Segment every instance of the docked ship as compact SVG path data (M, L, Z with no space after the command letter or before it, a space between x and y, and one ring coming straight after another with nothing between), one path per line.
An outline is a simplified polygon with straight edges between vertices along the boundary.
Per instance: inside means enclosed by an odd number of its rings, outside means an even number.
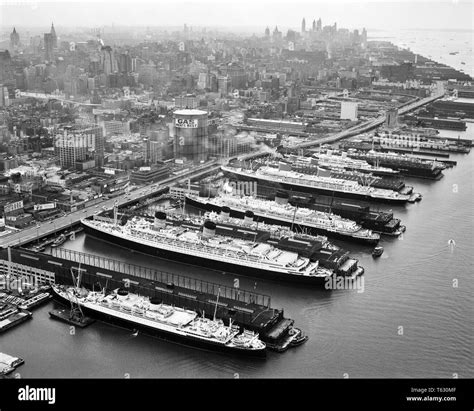
M442 170L446 168L445 165L437 161L424 160L416 157L412 157L407 155L390 152L379 152L371 150L365 152L356 150L348 150L348 156L352 158L362 159L372 164L376 163L399 170L401 174L414 177L432 179L439 179L443 177ZM349 148L351 146L344 146L345 148Z
M333 154L332 150L327 150L325 154L319 153L313 154L313 158L300 157L298 161L304 162L335 170L354 170L379 176L396 176L400 171L386 167L382 167L378 165L372 165L365 161L348 157L346 152L342 152L341 155L337 155Z
M405 204L409 199L409 195L404 195L392 190L382 189L362 185L355 181L320 176L301 173L294 171L287 164L280 164L279 168L275 168L268 166L262 166L256 169L246 169L239 167L220 166L227 176L238 181L255 181L259 184L275 186L275 188L293 191L299 191L346 198L352 198L363 200Z
M83 288L52 285L53 298L66 305L73 305L78 306L84 315L128 329L136 330L166 340L199 348L232 354L261 357L266 356L266 344L260 340L258 333L247 330L241 330L239 326L230 323L225 325L222 319L211 319L199 315L194 311L164 304L159 300L131 293L122 289L117 289L110 293L90 291Z
M377 244L380 239L380 235L362 227L355 222L331 213L327 213L306 208L295 207L288 203L288 198L278 198L274 201L259 199L251 196L239 197L227 194L222 194L213 198L208 198L191 195L186 196L187 204L203 209L217 211L225 207L229 207L231 215L241 218L255 216L259 221L263 221L270 224L280 224L307 230L314 233L327 235L349 241L355 241L370 244Z
M371 209L370 204L351 202L347 200L328 198L324 198L320 196L296 195L289 196L287 192L277 192L276 196L285 197L289 197L289 202L295 206L308 208L325 212L331 212L345 218L356 221L360 225L377 233L392 236L398 236L406 231L406 227L401 224L401 220L394 217L393 212L382 211Z
M299 245L298 250L300 254L304 254L318 260L320 265L325 268L332 270L339 276L355 278L364 274L364 268L358 265L358 260L350 256L349 252L330 242L326 236L309 234L303 229L292 231L289 226L273 224L268 224L258 219L255 222L255 215L251 212L247 212L244 218L231 217L231 211L229 207L223 206L220 212L212 211L206 211L202 217L203 222L208 219L217 223L225 229L227 229L232 226L238 226L246 229L261 230L270 233L270 242L284 246L287 239L291 239L296 240L294 244ZM180 213L178 214L169 214L168 218L172 220L176 218L181 220L185 219L189 222L198 220L198 225L201 217L189 216ZM285 245L291 245L290 242Z
M408 188L399 175L399 171L388 168L378 167L368 168L364 167L360 168L343 167L336 164L326 162L320 163L316 158L308 157L299 157L291 155L287 157L291 170L305 174L311 174L339 179L345 179L357 181L360 185L396 191L402 194L410 194L413 188ZM331 157L342 158L349 158L346 152L342 152L340 156L333 155L331 150ZM363 161L364 165L369 163Z
M120 224L116 218L112 219L97 218L80 220L86 233L118 245L162 258L227 272L232 272L246 276L323 286L326 280L334 275L334 271L319 266L319 261L302 255L298 251L302 246L302 242L290 238L282 239L275 244L269 241L270 233L263 231L247 229L237 226L225 226L206 220L203 226L180 220L168 221L166 213L156 212L153 221L137 216L127 220L124 224Z

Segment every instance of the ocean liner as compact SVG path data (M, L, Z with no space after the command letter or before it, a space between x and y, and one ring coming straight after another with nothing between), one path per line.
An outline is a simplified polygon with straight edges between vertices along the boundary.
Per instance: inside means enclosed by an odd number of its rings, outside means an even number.
M354 170L380 176L396 176L400 171L386 167L382 167L376 164L372 165L365 161L348 157L346 152L342 152L341 155L337 155L333 154L332 150L327 150L326 154L320 153L315 153L312 158L303 157L296 160L304 164L316 164L324 168L350 170Z
M446 168L443 163L436 161L425 160L415 157L411 157L407 155L390 152L381 152L370 150L365 152L352 149L352 151L348 145L344 148L348 149L348 156L352 158L364 160L371 164L377 164L399 170L401 174L414 177L432 179L439 179L443 177L442 170Z
M225 226L208 220L201 226L181 220L168 221L165 213L157 212L152 222L142 217L134 217L126 221L123 225L114 220L96 216L94 219L84 219L80 221L88 234L122 246L162 258L223 271L238 273L246 276L324 286L326 280L334 275L334 271L319 266L319 261L301 255L297 250L304 247L304 242L290 238L281 239L276 243L268 241L271 237L268 232L248 229L237 226Z
M191 195L186 196L187 204L193 206L203 209L217 211L224 207L228 207L232 215L242 218L250 213L260 220L270 224L278 224L302 228L314 233L327 235L350 241L354 241L372 244L377 244L380 239L380 235L362 227L355 222L333 214L290 205L287 199L277 199L280 201L274 201L259 199L251 196L241 197L225 194L221 194L213 198L208 198Z
M54 298L63 304L79 306L83 313L91 317L129 329L140 330L146 334L159 337L163 339L204 349L224 352L232 354L262 357L266 356L266 344L259 339L259 334L246 330L241 330L239 326L230 324L226 326L221 319L211 319L200 316L193 311L164 304L155 299L134 294L122 289L117 289L110 293L89 291L84 288L53 285L52 289Z
M246 212L244 219L230 216L231 212L230 208L223 206L220 212L212 211L206 211L203 216L198 218L197 222L201 224L208 219L220 224L220 226L227 230L229 226L239 226L247 229L262 230L270 233L270 241L279 242L280 246L284 246L285 242L289 239L295 240L293 243L298 245L299 252L318 260L321 266L335 271L336 275L341 276L355 278L363 274L365 270L363 267L358 265L358 260L350 256L349 252L330 242L326 236L309 234L307 230L303 229L292 231L289 226L273 224L268 224L258 219L255 222L255 215L251 212ZM190 216L177 212L168 214L168 219L172 221L175 219L181 220L196 221L196 216Z
M405 204L409 199L409 195L404 195L392 190L380 189L368 186L364 186L355 181L346 180L307 174L291 171L289 166L281 164L279 168L275 168L268 166L262 166L255 170L236 167L221 166L222 171L230 178L239 180L250 181L256 181L260 184L274 186L275 188L293 191L298 191L347 198Z

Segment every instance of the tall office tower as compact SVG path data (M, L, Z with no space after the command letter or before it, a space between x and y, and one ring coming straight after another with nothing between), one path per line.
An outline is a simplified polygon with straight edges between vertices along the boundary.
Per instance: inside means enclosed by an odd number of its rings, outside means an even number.
M219 91L221 97L225 97L229 93L230 81L229 77L225 76L219 76L217 80L218 84L218 93Z
M303 34L306 30L306 25L305 18L302 19L301 27L301 31Z
M322 21L320 17L317 22L317 31L322 31Z
M16 32L16 28L14 28L12 33L10 35L10 49L13 50L17 48L19 46L20 42L19 34Z
M313 32L316 31L316 20L313 20L312 26L312 30Z
M50 32L51 36L53 49L57 49L58 48L57 37L53 23L52 23Z
M268 26L267 27L265 30L265 37L268 37L266 38L270 37L270 30Z
M53 59L53 40L51 34L52 33L45 33L44 36L44 42L45 56L45 60L50 61L54 60Z
M66 168L80 168L80 164L87 161L93 162L93 166L103 166L104 156L104 132L102 127L98 125L82 125L66 126L59 129L55 136L55 149L60 160L61 167Z
M114 53L113 49L109 46L104 46L101 48L100 63L101 69L104 74L109 75L114 73L118 71L118 67L116 59Z

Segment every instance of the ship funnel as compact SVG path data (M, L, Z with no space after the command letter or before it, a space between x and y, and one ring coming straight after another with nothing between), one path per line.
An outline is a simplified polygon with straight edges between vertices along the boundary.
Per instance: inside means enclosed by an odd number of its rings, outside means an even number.
M220 214L223 219L228 219L230 216L230 208L226 206L224 206L223 208L222 206L221 212Z
M166 217L167 219L166 213L158 211L158 212L155 213L154 222L154 229L158 229L162 228L166 226Z
M245 212L244 221L245 224L249 224L253 223L254 215L254 213L252 211L248 210Z
M342 160L343 159L347 158L347 152L342 152L341 155Z
M211 238L215 236L216 232L216 224L213 222L209 220L206 220L203 226L203 237L206 238Z
M283 191L277 191L276 195L275 196L275 202L278 204L283 205L288 204L289 199L289 195L287 192Z
M332 156L333 151L331 150L333 149L328 149L326 153L328 156Z

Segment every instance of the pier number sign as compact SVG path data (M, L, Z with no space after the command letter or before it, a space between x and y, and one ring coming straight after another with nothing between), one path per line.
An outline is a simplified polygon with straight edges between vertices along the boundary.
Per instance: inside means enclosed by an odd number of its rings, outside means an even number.
M198 128L198 120L196 119L186 119L179 118L175 119L175 127L182 128Z

